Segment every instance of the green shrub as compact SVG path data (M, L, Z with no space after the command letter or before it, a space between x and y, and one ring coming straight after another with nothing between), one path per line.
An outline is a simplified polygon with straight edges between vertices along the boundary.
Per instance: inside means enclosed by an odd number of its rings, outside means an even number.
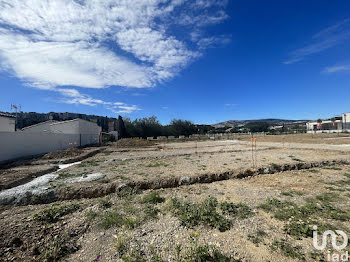
M101 199L99 202L100 207L104 209L107 209L111 207L112 205L112 204L109 200L105 199Z
M157 216L160 211L160 210L156 208L152 205L146 205L145 209L144 207L145 218L146 220L149 219L153 219L157 218Z
M72 205L58 206L54 206L50 208L46 209L45 209L34 215L34 219L40 221L51 223L55 223L56 222L63 216L74 212L80 209L80 205L76 204L70 204Z
M201 223L208 225L221 231L229 230L231 226L231 222L222 215L217 212L218 201L213 197L209 197L202 202L198 204L194 204L186 202L181 203L178 199L172 199L172 205L175 210L178 217L182 225L193 227Z
M205 246L195 246L197 247L191 249L191 251L180 261L187 262L199 262L203 261L208 262L228 262L233 260L230 256L227 256L220 252L217 248L213 248L208 245L203 245Z
M75 241L70 239L66 236L64 235L60 235L62 236L55 236L55 238L50 242L44 246L44 250L41 252L39 261L49 262L56 261L60 261L66 256L77 251L78 247Z
M249 240L255 244L257 245L262 242L264 237L268 235L267 234L265 231L259 229L259 231L258 229L255 233L249 234L248 235L248 240Z
M223 214L225 214L240 218L240 219L244 219L253 215L253 213L250 207L245 204L241 203L236 204L227 202L226 201L222 203L220 203L220 207L222 211Z
M292 258L301 260L305 260L305 256L300 246L292 246L291 244L284 240L274 240L274 241L271 246L271 249L274 250L278 249L282 251L285 256Z
M267 199L265 203L259 206L267 212L273 213L275 218L281 220L289 222L284 227L284 231L295 238L300 239L303 237L312 237L312 229L313 225L317 225L320 228L325 226L320 220L320 218L327 219L332 219L340 221L345 221L350 219L350 213L334 206L333 202L339 200L339 195L332 193L326 193L318 195L314 198L308 199L304 205L299 206L292 202L288 201L282 201L274 198L270 199Z
M118 213L118 211L114 210L112 211L108 211L104 214L102 218L101 225L103 228L107 229L114 226L121 226L123 225L125 220L124 216Z
M88 221L91 221L95 219L98 215L98 213L92 210L90 210L86 213L86 217Z
M152 192L150 193L143 198L143 202L146 203L153 204L162 203L166 200L164 198L160 197L159 193L155 192Z

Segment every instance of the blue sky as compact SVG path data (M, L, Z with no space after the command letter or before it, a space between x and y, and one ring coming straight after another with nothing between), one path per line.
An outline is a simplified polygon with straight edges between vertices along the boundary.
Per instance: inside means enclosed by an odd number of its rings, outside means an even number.
M142 0L117 1L49 0L0 0L0 84L2 91L0 98L0 111L10 111L10 103L21 104L23 111L50 112L76 112L90 114L138 118L156 115L163 124L174 118L188 119L196 123L213 123L234 119L278 118L297 119L316 119L350 111L350 1L286 1Z

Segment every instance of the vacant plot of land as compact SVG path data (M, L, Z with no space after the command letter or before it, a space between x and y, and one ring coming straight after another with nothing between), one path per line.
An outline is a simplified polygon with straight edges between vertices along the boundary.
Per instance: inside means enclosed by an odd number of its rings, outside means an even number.
M257 137L258 141L263 142L268 142L289 143L296 143L319 144L331 144L335 145L350 144L350 134L345 133L333 134L329 134L326 133L322 134L302 134L280 135L267 135L263 136L259 135ZM251 139L246 136L237 136L237 139L247 141Z
M317 225L319 232L338 229L350 235L350 181L349 148L343 144L333 145L323 141L327 138L322 136L310 143L291 140L289 145L274 141L257 142L257 151L252 153L250 141L212 141L177 143L165 143L136 148L112 146L78 164L57 172L58 178L47 185L56 196L65 197L66 201L17 207L3 206L0 216L0 252L5 261L57 261L61 260L76 261L327 261L327 253L315 250L312 243L313 226ZM90 182L66 183L68 179L84 177L96 173L104 174L103 178Z

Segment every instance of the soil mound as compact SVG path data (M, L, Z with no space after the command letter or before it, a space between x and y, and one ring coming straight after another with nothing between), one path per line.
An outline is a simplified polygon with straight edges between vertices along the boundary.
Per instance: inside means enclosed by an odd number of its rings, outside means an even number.
M126 139L121 139L119 140L115 143L113 144L117 147L125 148L132 147L136 148L139 147L145 147L154 145L154 142L147 140L142 139L138 139L124 138Z
M70 149L60 150L54 151L44 155L43 158L44 159L58 159L74 157L78 156L83 153L82 149L76 148L68 148Z

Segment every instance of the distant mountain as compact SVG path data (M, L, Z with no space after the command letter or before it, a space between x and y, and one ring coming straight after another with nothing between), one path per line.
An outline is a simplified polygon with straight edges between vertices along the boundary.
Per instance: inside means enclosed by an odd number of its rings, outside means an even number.
M265 122L269 124L270 125L280 125L297 123L302 124L300 123L305 123L309 120L294 120L280 119L276 119L268 118L270 119L266 119L246 120L230 120L223 122L222 122L215 124L211 125L216 128L229 127L240 127L245 125L249 123L256 122Z

